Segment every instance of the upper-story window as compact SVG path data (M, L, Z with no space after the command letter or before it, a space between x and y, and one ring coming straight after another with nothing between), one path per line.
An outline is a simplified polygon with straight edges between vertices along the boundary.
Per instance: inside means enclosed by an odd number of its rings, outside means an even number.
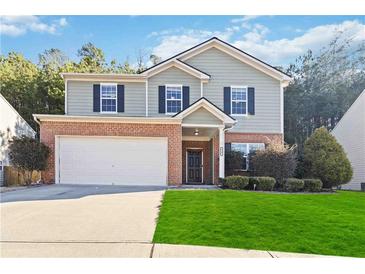
M233 86L231 88L231 114L234 115L247 115L247 87Z
M182 85L166 85L166 114L174 114L182 110Z
M113 113L117 112L117 84L101 84L100 88L101 112L113 112Z

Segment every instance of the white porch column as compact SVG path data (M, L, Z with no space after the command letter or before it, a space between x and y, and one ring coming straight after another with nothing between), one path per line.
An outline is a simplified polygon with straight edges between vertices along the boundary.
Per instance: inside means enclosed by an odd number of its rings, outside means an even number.
M225 128L221 127L219 129L219 178L224 178L225 176L225 150L224 152L225 146L225 134L224 129Z

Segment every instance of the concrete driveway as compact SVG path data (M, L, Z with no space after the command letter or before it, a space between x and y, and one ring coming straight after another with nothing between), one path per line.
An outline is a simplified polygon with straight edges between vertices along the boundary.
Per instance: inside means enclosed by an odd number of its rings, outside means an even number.
M133 187L111 186L77 186L54 185L1 193L1 257L149 257L151 252L153 234L155 229L158 210L164 191L162 187Z

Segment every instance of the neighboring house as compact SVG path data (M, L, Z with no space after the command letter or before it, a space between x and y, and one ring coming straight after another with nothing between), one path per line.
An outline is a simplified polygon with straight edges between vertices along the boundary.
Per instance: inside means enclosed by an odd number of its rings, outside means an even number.
M8 154L8 145L10 140L14 137L19 137L23 135L35 138L36 133L31 127L19 114L0 93L0 185L3 185L4 181L4 167L10 165Z
M343 189L361 190L361 184L363 184L363 190L365 190L365 89L358 97L332 131L332 133L338 141L343 147L353 167L353 175L352 179L349 183L342 186Z
M246 155L250 151L262 148L270 142L283 142L283 91L291 79L290 76L250 55L217 38L212 38L172 57L138 74L118 74L62 73L65 83L65 115L49 115L35 114L34 118L40 125L40 138L52 151L48 169L42 176L46 181L60 183L87 184L167 185L179 185L183 183L217 183L219 178L225 176L225 149L239 150ZM247 168L246 158L241 168Z

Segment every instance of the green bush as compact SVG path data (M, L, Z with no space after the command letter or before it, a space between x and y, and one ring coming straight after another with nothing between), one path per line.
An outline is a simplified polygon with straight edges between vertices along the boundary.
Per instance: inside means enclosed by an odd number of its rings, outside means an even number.
M313 192L317 192L321 191L323 185L321 180L319 179L303 179L304 183L304 190L306 191Z
M230 189L234 189L241 190L245 188L249 183L249 177L239 176L229 176L225 178L223 186Z
M258 183L256 186L256 190L268 191L272 191L276 182L275 178L271 177L257 177L256 176Z
M254 190L255 188L255 184L257 189L257 186L259 184L259 180L258 177L249 177L249 185L248 183L247 189L252 190Z
M298 192L303 190L304 186L304 181L300 179L293 178L289 178L284 181L283 190L290 192Z
M304 158L305 176L311 178L319 178L323 183L323 188L331 188L348 182L351 180L353 171L352 170L351 164L346 155L341 145L336 141L335 137L330 134L326 128L322 127L315 130L311 137L308 138L304 145Z
M44 144L37 140L23 135L24 136L19 137L15 137L10 141L9 150L9 157L12 164L14 166L21 171L25 179L27 185L31 183L32 179L32 175L33 171L41 171L46 169L47 165L47 161L50 153L50 149Z
M281 183L284 178L292 177L295 171L297 163L296 157L297 155L296 150L296 146L289 147L289 146L279 143L272 143L264 150L256 151L255 155L253 155L250 164L252 164L254 175L261 176L267 176L275 178L277 182Z

